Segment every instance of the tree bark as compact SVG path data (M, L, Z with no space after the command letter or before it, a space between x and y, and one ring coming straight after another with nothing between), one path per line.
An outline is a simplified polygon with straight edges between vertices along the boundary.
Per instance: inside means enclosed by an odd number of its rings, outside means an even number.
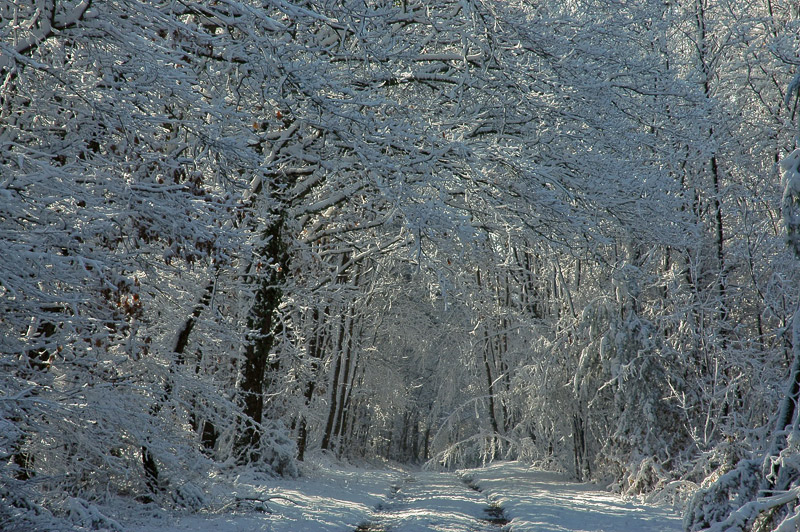
M338 394L337 394L339 383L343 356L342 351L345 332L345 318L343 318L340 328L339 337L337 341L336 354L335 352L336 360L331 385L329 410L325 429L321 445L322 449L326 450L330 449L333 435L333 431L338 405Z
M345 352L345 362L339 386L339 393L338 410L335 427L333 433L340 444L346 432L346 417L349 404L349 398L351 389L349 385L352 381L352 373L356 370L354 359L356 346L354 337L355 309L353 304L350 313L348 327L348 335ZM358 277L356 276L356 284Z
M316 383L318 378L319 362L322 357L322 346L324 342L322 336L324 333L320 318L320 313L318 308L314 308L312 315L312 319L315 329L308 345L308 355L310 358L310 376L307 382L304 394L304 404L307 409L310 405L316 388ZM305 452L307 445L307 421L303 412L300 417L297 440L298 455L297 457L299 461L303 461Z
M499 427L495 411L495 397L492 373L489 361L489 355L488 351L491 349L492 343L489 334L488 326L485 323L483 327L484 335L482 350L482 359L485 371L487 382L487 389L489 405L488 410L492 430L495 435L499 433ZM480 270L476 270L476 278L478 289L482 288L482 284Z
M265 235L268 240L260 255L266 261L272 259L273 263L259 268L266 269L266 274L260 275L258 263L252 266L252 280L257 286L254 302L247 319L250 336L244 352L244 359L238 393L243 415L243 426L234 443L234 454L238 463L242 464L256 462L261 458L260 440L264 406L264 393L266 386L267 372L270 367L269 356L275 341L275 328L277 311L282 299L282 285L288 265L288 256L286 246L283 241L284 221L283 216L278 216L268 228Z

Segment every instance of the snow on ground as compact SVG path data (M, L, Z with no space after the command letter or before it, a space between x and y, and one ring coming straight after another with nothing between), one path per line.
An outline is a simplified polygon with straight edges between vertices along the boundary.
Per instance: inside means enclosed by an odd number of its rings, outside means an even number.
M375 507L390 497L392 490L405 476L397 469L370 469L327 463L323 465L305 465L302 478L292 480L267 478L257 474L239 475L233 482L233 493L228 493L226 497L239 502L227 509L218 509L212 514L161 515L136 519L136 523L125 523L125 532L350 532L370 518ZM220 489L230 489L226 482Z
M462 478L479 488L490 500L499 505L510 522L512 532L682 532L682 521L679 515L667 508L636 503L611 493L602 491L595 485L570 482L564 475L533 470L520 463L508 462L491 465L485 468L461 472Z
M237 476L232 482L220 483L217 498L232 501L210 513L179 515L163 512L123 520L127 532L318 532L388 531L395 532L487 532L503 530L513 532L678 532L682 530L680 517L667 508L638 504L590 485L570 482L562 475L537 471L515 462L504 462L482 468L462 471L458 474L385 468L381 469L358 468L328 463L306 466L303 478L293 480L273 479L254 474ZM487 512L491 505L501 507L509 525Z
M391 500L380 505L368 526L363 526L365 530L400 532L481 532L498 531L499 527L486 520L490 517L486 512L488 501L484 496L471 489L453 473L429 472L414 472L406 477L401 484L395 487L395 492Z

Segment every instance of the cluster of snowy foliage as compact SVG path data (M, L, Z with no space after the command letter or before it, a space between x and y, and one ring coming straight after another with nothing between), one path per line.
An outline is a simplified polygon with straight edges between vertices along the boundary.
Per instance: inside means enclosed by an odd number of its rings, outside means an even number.
M795 342L792 347L792 361L789 383L777 414L774 429L769 435L770 440L766 449L757 449L752 458L743 459L718 477L709 477L704 485L694 494L685 517L685 529L690 532L702 530L723 531L773 531L786 532L797 529L800 519L800 451L798 444L800 421L798 413L798 400L800 392L800 343ZM800 248L796 237L798 222L797 209L800 192L800 149L796 149L781 161L781 183L784 189L782 211L789 247L800 257ZM800 312L796 311L792 319L792 338L800 336Z
M37 504L33 492L48 493L48 507L74 517L77 523L96 520L92 511L76 511L81 501L122 493L189 505L190 482L205 476L213 458L198 444L197 428L212 419L218 426L235 425L238 407L232 402L230 368L220 375L215 366L235 364L237 345L241 343L237 271L251 244L242 219L256 219L241 196L251 180L264 173L252 130L251 115L242 114L226 93L239 76L212 53L216 31L196 22L226 15L150 2L42 2L27 5L13 2L0 3L2 22L2 92L0 96L0 237L4 251L0 260L0 348L3 370L2 402L3 436L2 485L19 487L8 501L14 508ZM192 308L201 297L215 315L201 323ZM196 325L200 335L189 352L179 336Z
M783 242L775 162L792 149L797 97L798 8L791 1L744 7L734 2L544 2L460 0L356 2L306 1L38 0L30 5L0 0L0 434L2 513L46 520L52 512L87 526L116 526L93 506L98 499L122 495L167 505L202 507L210 470L253 466L269 473L292 475L307 450L463 466L514 455L579 477L612 478L619 491L634 492L702 486L686 525L695 529L728 519L766 482L794 495L793 408L776 412L786 382L795 383L797 272ZM784 157L784 227L797 247L797 157ZM792 523L791 500L784 494L752 512Z

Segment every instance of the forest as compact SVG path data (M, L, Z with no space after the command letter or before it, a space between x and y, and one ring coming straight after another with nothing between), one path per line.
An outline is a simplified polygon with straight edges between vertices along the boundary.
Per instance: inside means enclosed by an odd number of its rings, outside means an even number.
M686 530L794 530L800 521L800 153L800 3L788 0L0 0L0 519L34 530L111 498L199 509L214 478L243 468L292 477L309 454L323 453L342 460L379 459L453 469L513 458L584 480L603 480L622 494L664 493L684 503Z

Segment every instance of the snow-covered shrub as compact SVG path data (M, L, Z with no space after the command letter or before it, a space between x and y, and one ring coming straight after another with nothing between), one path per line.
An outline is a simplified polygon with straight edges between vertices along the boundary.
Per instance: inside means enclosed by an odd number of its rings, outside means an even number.
M299 475L298 465L296 460L297 452L296 441L290 437L288 432L281 422L277 421L268 421L266 425L261 444L263 449L262 458L263 463L269 467L269 471L280 476L295 477Z
M112 518L106 515L94 504L80 498L70 497L65 504L68 519L76 525L87 528L91 530L100 530L112 532L123 532L124 530L121 524Z
M800 309L792 319L792 360L787 387L774 420L775 425L771 433L767 431L766 444L760 458L742 460L731 470L716 478L711 476L708 483L697 492L687 510L683 525L688 532L707 530L719 532L794 530L798 521L798 503L800 499L800 438L798 434L798 384L800 375ZM782 213L787 232L787 243L796 256L800 257L800 175L800 149L796 149L781 161L783 194Z
M623 262L615 271L612 281L616 289L615 297L598 297L585 306L578 322L578 343L581 353L573 381L574 394L584 406L585 458L592 467L591 476L613 478L614 489L629 494L647 493L660 488L675 479L673 456L677 456L687 440L675 406L663 399L669 394L667 369L669 361L655 324L641 315L641 284L643 275L640 268Z
M707 529L716 523L723 521L734 511L755 498L761 486L761 460L742 460L735 468L708 482L695 493L688 506L684 519L684 526L687 532L693 532Z

